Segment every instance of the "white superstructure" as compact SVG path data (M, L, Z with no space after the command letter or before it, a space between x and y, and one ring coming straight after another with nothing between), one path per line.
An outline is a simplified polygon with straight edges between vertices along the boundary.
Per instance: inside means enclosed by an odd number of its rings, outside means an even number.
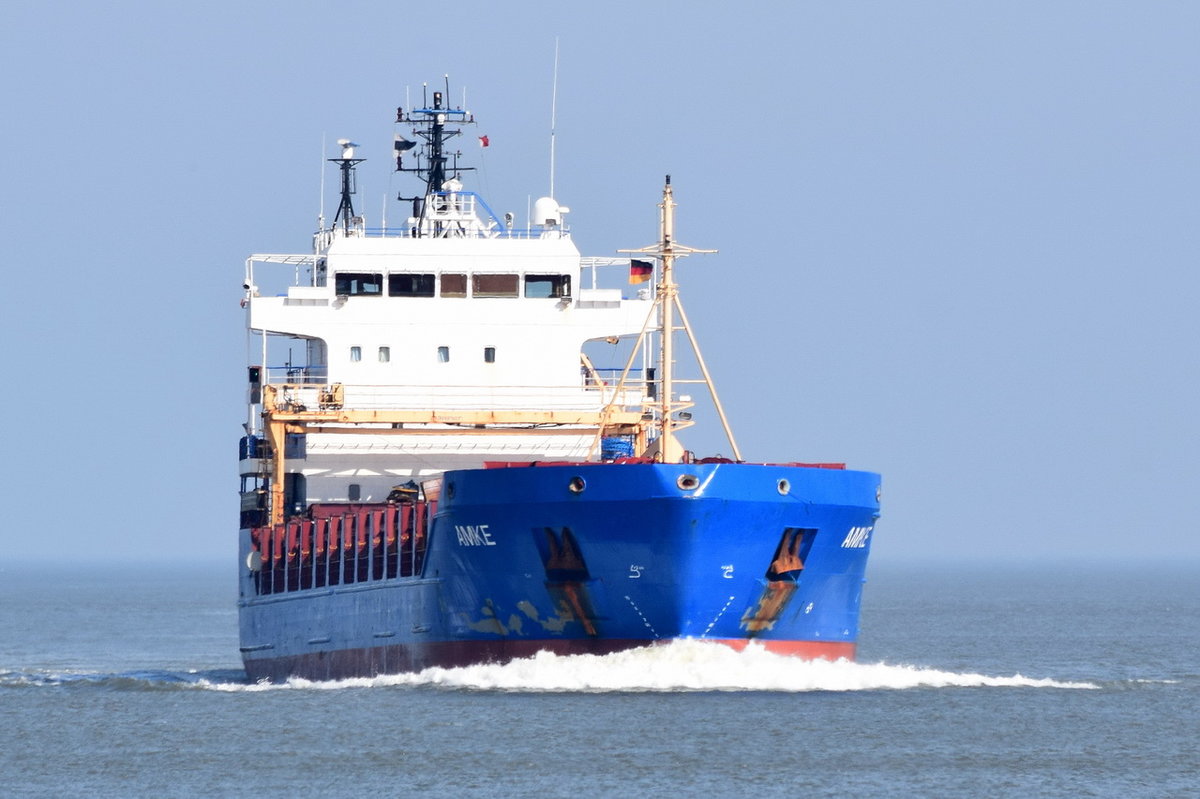
M279 422L281 432L304 433L303 457L286 457L285 472L303 475L306 501L382 501L394 485L454 468L480 467L485 461L580 460L596 455L602 426L630 431L646 397L645 380L628 382L617 391L615 375L597 373L582 354L585 341L640 335L654 321L653 300L647 290L581 288L582 281L594 285L602 265L628 267L629 260L588 259L587 269L561 220L563 210L550 198L538 200L534 226L519 231L480 216L481 201L454 179L425 201L431 213L410 219L399 231L368 231L360 216L317 234L314 255L256 255L247 260L245 301L251 365L259 367L257 384L252 370L249 434L272 440L266 414ZM259 286L270 282L270 267L291 277L290 284L273 296ZM246 477L253 463L242 462Z

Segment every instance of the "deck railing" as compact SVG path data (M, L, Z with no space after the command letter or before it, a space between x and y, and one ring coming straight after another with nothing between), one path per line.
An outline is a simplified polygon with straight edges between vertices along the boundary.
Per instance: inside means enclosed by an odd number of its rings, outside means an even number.
M649 394L640 376L631 375L623 389L616 388L621 370L597 370L598 380L590 374L575 386L534 386L360 385L342 385L341 408L362 410L412 410L431 409L452 410L519 409L535 408L548 411L597 410L610 404L620 407L639 407ZM323 369L300 370L271 367L266 370L269 384L279 389L277 403L302 406L315 410L322 407L327 380Z

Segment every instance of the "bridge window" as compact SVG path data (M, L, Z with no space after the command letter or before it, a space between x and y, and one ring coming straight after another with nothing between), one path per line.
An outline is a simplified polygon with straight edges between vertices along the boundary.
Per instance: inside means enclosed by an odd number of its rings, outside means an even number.
M465 274L441 274L441 296L459 298L467 296L467 283Z
M431 274L402 274L389 274L388 279L388 295L395 297L399 296L410 297L435 297L435 276Z
M524 279L525 285L525 298L561 298L570 296L570 275L526 275Z
M484 362L489 363L494 363L496 356L496 347L484 347Z
M472 297L519 297L519 276L515 274L473 274L472 279Z
M362 357L362 351L360 346L352 346L350 349L350 360L353 362L357 362L361 361Z
M438 362L443 363L449 362L450 358L449 346L438 346L437 353Z
M353 296L382 296L383 286L382 275L378 273L337 273L335 279L335 291L336 295Z
M390 362L390 347L386 346L381 346L378 350L378 358L379 362L384 363Z

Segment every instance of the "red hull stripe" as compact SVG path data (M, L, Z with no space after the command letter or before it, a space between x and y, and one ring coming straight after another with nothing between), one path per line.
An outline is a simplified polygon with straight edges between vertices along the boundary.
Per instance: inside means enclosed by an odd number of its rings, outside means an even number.
M333 680L417 671L430 667L457 667L490 662L503 662L532 656L540 651L549 651L559 655L584 654L607 654L657 643L641 639L588 639L561 640L517 640L436 642L414 645L396 645L311 653L287 657L256 657L245 660L245 668L251 680L283 681L293 676L314 680ZM856 644L846 642L784 641L756 639L757 643L772 653L806 659L838 660L838 658L854 659ZM741 651L751 642L746 639L704 639Z
M852 642L826 642L773 640L755 639L755 642L767 650L777 654L811 660L834 660L841 659L854 660L856 653L856 644ZM751 641L746 639L706 639L715 641L740 651L745 649Z

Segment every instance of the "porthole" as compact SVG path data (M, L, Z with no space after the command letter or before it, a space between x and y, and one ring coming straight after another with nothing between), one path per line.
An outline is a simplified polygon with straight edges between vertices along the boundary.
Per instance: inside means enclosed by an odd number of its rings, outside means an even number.
M786 479L780 479L777 483L777 488L778 492L782 495L787 495L790 491L790 482Z
M578 494L583 492L586 487L586 482L581 476L573 476L568 483L568 489L573 493Z
M695 490L700 484L699 478L697 476L689 474L682 474L677 479L677 484L680 489L687 491Z

